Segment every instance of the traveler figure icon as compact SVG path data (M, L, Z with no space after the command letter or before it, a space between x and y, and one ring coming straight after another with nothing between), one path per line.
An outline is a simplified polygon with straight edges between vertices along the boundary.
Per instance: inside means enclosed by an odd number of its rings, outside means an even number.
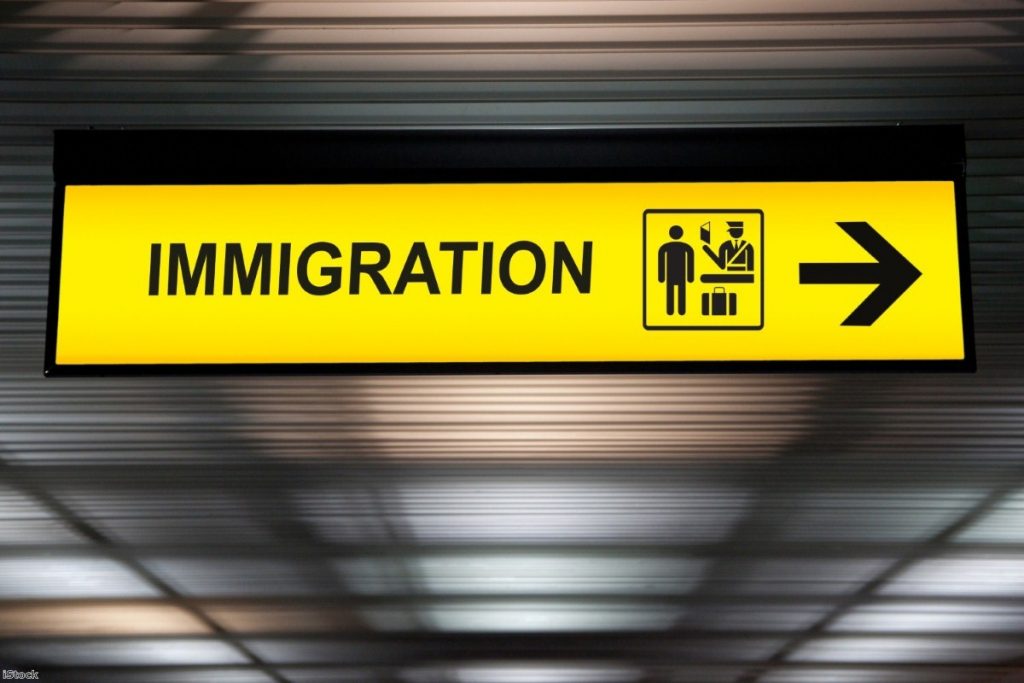
M721 243L717 256L708 245L704 245L703 250L714 262L718 268L724 271L736 271L751 272L754 268L754 248L751 244L742 238L744 230L742 221L727 221L728 232L732 239Z
M683 235L683 229L676 224L669 229L669 235L673 241L667 242L660 247L658 254L658 281L666 284L667 310L667 315L674 315L677 308L679 315L686 315L686 283L694 283L694 250L689 244L680 241Z

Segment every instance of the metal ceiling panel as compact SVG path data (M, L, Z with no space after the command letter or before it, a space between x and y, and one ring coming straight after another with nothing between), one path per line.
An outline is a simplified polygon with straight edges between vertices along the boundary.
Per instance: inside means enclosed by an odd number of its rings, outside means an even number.
M1018 275L1024 258L1024 4L1017 0L760 0L578 0L384 2L4 2L0 16L0 665L64 681L384 681L486 683L653 681L752 683L1012 683L1024 672L1024 280ZM846 375L105 379L44 381L41 375L52 190L52 130L57 127L292 128L819 125L901 122L963 123L967 135L968 215L979 371L974 375Z

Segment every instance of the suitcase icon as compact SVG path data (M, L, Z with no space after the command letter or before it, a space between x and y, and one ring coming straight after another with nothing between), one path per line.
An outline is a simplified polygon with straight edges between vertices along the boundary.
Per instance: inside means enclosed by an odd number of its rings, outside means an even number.
M712 292L703 292L701 301L702 305L702 315L707 316L732 316L737 314L737 298L735 292L726 292L725 287L715 287Z

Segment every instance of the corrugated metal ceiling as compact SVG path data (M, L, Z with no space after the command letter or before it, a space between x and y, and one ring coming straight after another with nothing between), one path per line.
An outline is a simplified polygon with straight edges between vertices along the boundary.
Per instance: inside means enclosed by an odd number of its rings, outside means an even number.
M668 1L552 0L449 2L4 2L0 12L0 666L39 670L46 681L455 681L477 683L660 681L791 683L1024 681L1024 278L1024 201L1024 3L1013 0ZM968 200L979 368L976 376L927 375L145 379L43 381L41 371L51 196L51 134L54 127L697 126L898 122L964 122L968 139Z

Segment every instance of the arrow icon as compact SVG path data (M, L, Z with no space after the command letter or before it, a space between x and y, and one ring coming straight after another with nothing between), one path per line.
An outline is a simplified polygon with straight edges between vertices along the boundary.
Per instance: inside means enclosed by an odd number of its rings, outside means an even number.
M842 322L843 326L870 326L920 277L921 272L875 230L868 222L836 222L841 228L876 260L872 263L801 263L799 274L801 284L874 284L878 285L858 307Z

